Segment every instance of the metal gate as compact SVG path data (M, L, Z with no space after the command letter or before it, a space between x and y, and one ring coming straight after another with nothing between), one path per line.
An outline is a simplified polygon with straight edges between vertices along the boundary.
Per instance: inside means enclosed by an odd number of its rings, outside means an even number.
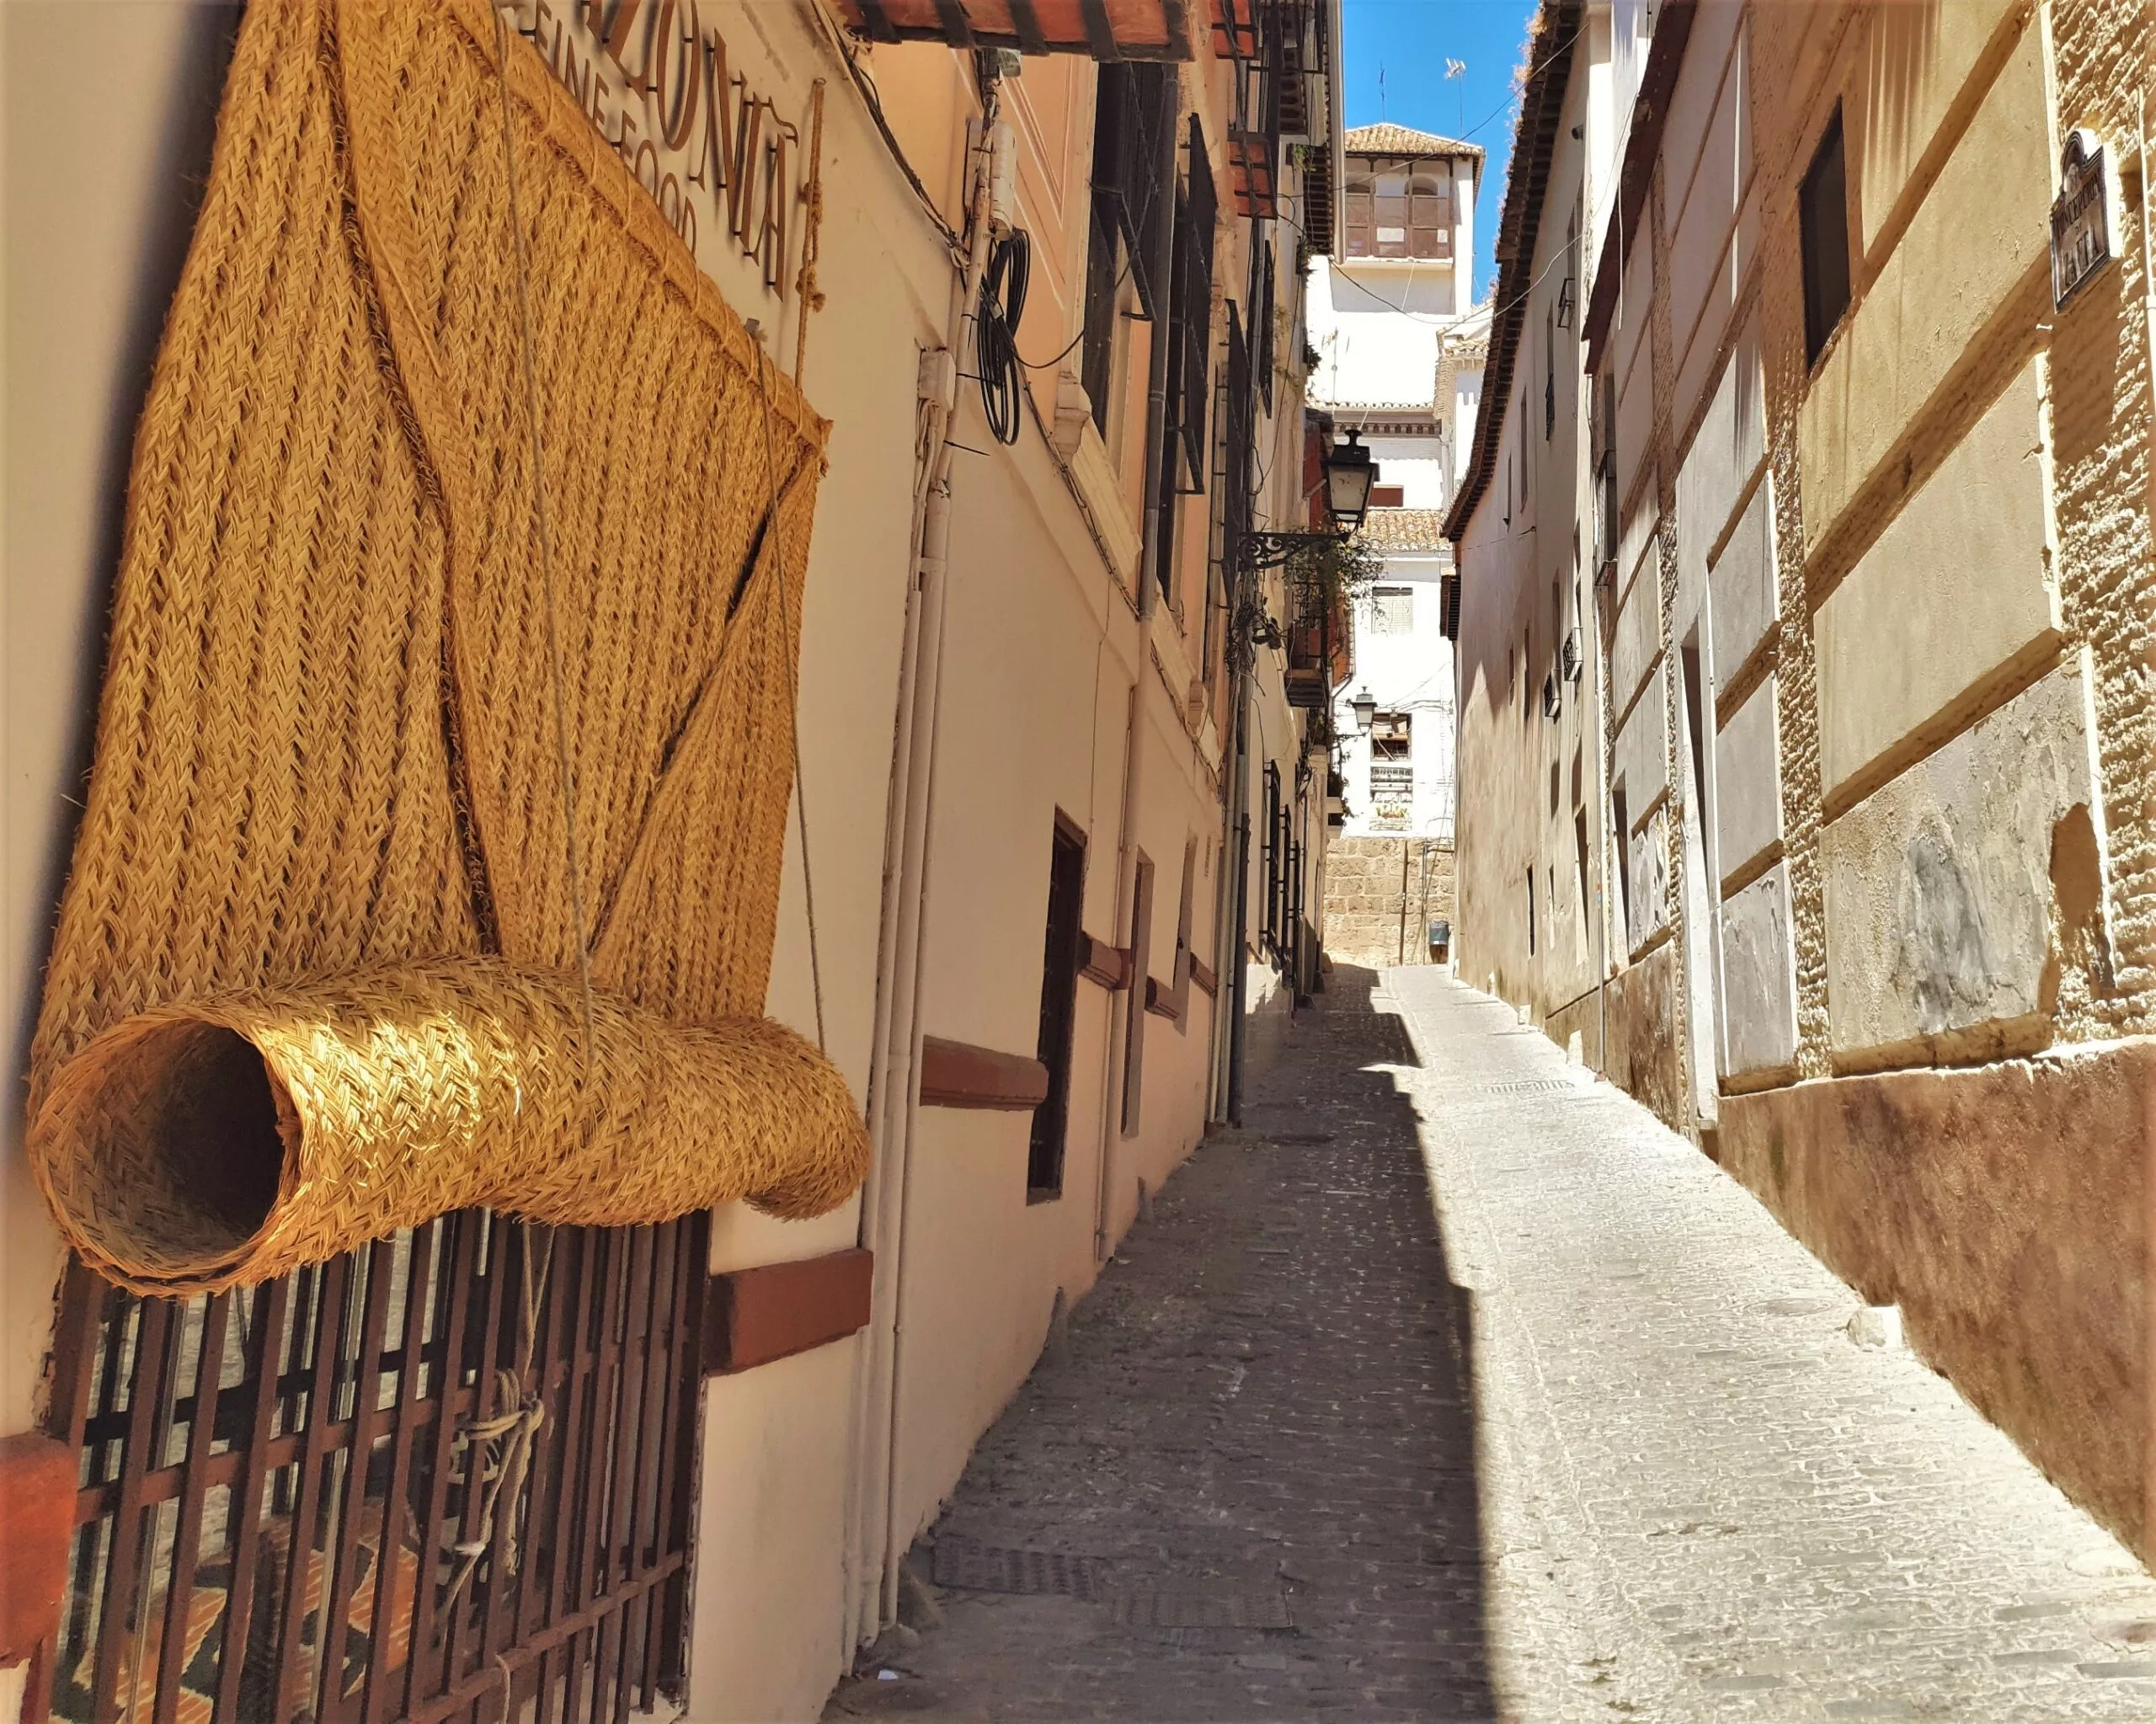
M81 1474L67 1593L51 1673L51 1718L71 1724L326 1724L374 1720L619 1719L680 1687L707 1218L700 1214L657 1227L545 1230L473 1210L458 1213L270 1285L186 1301L131 1297L72 1263L61 1298L52 1417L56 1433L80 1447Z

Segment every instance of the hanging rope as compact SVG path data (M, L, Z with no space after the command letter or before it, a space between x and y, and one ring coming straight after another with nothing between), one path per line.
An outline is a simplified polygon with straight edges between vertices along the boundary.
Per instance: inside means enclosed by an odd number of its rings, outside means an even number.
M463 1448L466 1490L487 1489L475 1536L452 1547L460 1560L439 1612L440 1632L446 1632L456 1603L481 1561L499 1543L500 1573L515 1576L521 1560L515 1524L538 1433L545 1421L545 1399L532 1379L541 1304L548 1284L557 1230L547 1228L536 1278L529 1225L520 1254L524 1300L522 1356L517 1369L496 1370L495 1401L509 1410L468 1424L457 1440ZM532 530L537 542L543 591L547 659L584 1033L583 1059L589 1074L595 1042L588 932L576 834L574 773L568 744L558 630L558 608L546 493L531 305L529 244L521 216L509 79L509 28L502 11L494 12L503 149L514 254L522 375L532 475Z
M818 1049L828 1054L820 965L819 941L810 863L810 846L799 731L800 705L796 654L785 654L787 667L790 729L793 760L794 799L800 847ZM777 368L758 344L759 379L767 481L769 521L776 571L782 631L790 640L793 635L787 578L788 560L779 499L779 488L770 404Z

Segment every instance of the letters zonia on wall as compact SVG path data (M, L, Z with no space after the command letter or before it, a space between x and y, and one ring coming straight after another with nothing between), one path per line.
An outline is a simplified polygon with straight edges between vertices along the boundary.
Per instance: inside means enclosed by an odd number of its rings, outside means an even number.
M707 269L726 246L757 262L765 289L783 299L795 290L787 266L800 207L802 143L799 128L734 69L725 40L702 14L696 0L537 0L519 9L519 24L554 75Z

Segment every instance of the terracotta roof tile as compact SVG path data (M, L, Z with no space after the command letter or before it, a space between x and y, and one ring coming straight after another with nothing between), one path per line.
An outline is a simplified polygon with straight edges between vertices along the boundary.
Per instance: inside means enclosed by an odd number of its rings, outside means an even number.
M1448 548L1442 530L1445 511L1435 509L1373 508L1366 515L1357 537L1366 547L1381 552L1437 552Z
M1486 152L1478 146L1394 124L1382 123L1353 128L1345 132L1342 141L1345 153L1406 157L1469 157L1480 160Z

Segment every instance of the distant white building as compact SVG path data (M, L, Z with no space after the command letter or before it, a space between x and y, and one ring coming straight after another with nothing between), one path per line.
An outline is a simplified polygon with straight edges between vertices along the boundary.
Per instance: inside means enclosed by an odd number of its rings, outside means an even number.
M1456 602L1451 551L1438 530L1471 445L1490 318L1488 307L1473 307L1471 274L1475 205L1483 155L1476 147L1391 124L1353 128L1344 136L1344 246L1336 259L1315 259L1307 312L1318 361L1310 377L1314 405L1331 415L1336 430L1359 432L1380 467L1362 539L1385 558L1385 571L1353 615L1353 675L1334 693L1344 836L1452 839L1454 807L1454 684L1453 652L1444 626L1447 606Z

